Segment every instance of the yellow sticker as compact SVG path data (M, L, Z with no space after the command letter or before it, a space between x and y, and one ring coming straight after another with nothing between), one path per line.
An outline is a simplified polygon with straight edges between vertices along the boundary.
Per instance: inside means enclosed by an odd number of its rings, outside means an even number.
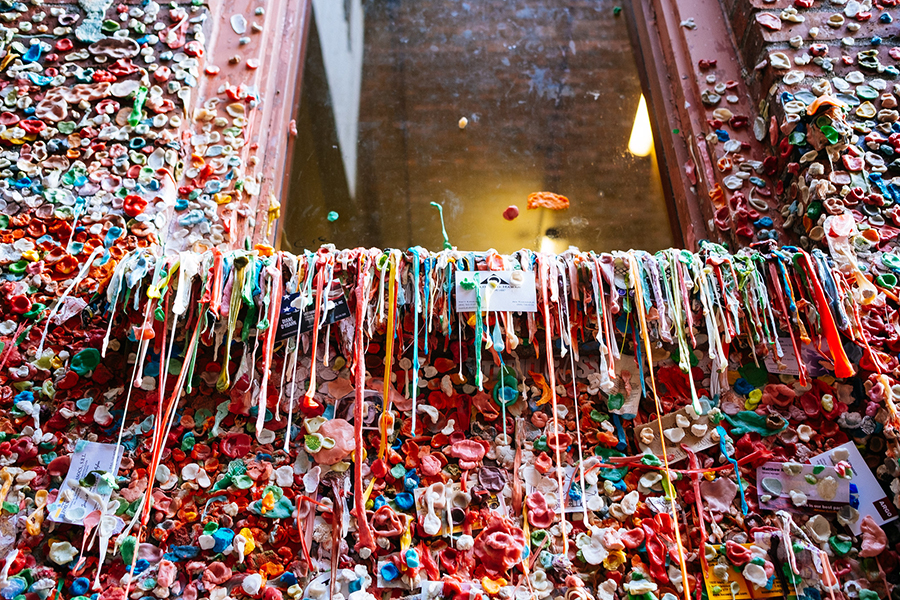
M746 581L741 571L730 567L728 572L729 580L725 581L717 578L711 568L704 572L704 580L709 600L758 600L770 598L780 598L785 596L779 580L776 575L771 591L754 587ZM736 583L734 594L732 594L732 583ZM718 550L722 546L713 546ZM744 544L746 548L751 544Z

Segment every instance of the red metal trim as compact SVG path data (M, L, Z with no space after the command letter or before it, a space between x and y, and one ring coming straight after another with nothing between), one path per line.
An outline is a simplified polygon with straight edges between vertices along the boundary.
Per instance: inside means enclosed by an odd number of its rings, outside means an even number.
M269 208L280 205L287 186L293 148L293 121L300 101L303 70L312 8L311 0L268 0L265 4L268 22L272 24L271 34L265 35L266 47L261 54L265 59L259 70L261 76L256 84L262 99L262 110L250 140L250 150L254 148L259 161L258 173L262 176L260 191L255 204L255 218L251 237L252 243L273 243L275 227L269 228ZM254 0L250 4L259 5Z
M248 104L248 123L244 129L244 143L238 153L241 159L244 192L238 195L238 200L220 211L220 218L230 231L230 248L242 248L249 241L251 245L270 241L268 220L270 207L278 207L288 170L292 146L289 133L300 96L299 91L306 49L306 42L311 16L311 0L235 0L227 3L211 3L207 27L206 64L217 69L216 74L200 76L191 106L195 110L212 100L230 102L222 89L238 90L259 100ZM248 22L257 26L241 36L232 31L231 17L242 14ZM251 195L249 191L258 187L258 193Z
M681 111L677 109L678 101L668 74L675 71L674 57L661 36L655 13L651 5L651 0L636 0L626 4L629 27L646 99L654 124L654 141L675 240L683 247L696 250L700 239L705 237L706 227L700 205L696 200L697 192L684 175L684 166L692 160L690 150L684 141Z
M672 196L686 247L695 249L699 239L726 240L742 245L750 241L716 229L713 219L715 209L710 198L710 192L725 179L715 166L717 158L725 153L721 144L711 144L706 138L714 129L708 122L715 108L727 108L737 115L747 116L751 125L758 114L749 92L729 20L719 0L634 0L630 8L645 66L646 88L650 93L648 100L659 125L658 134L663 163L671 181ZM754 140L751 127L736 131L723 126L733 138L748 144L740 153L745 160L762 161L766 155L765 143ZM701 91L713 87L705 78L714 74L717 82L730 82L729 93L737 96L737 102L729 103L723 98L716 107L705 106L701 101ZM776 229L781 230L781 216L774 201L765 215L773 219ZM693 165L697 183L693 186L685 174L685 167ZM700 69L700 61L717 61L714 68ZM743 194L749 193L745 184Z
M310 27L312 22L312 0L299 0L302 5L298 27L301 36L299 50L297 54L298 60L293 80L293 85L285 90L292 89L292 96L289 103L287 98L281 98L289 112L286 116L287 122L287 142L283 157L280 164L276 169L276 178L279 167L281 173L278 184L278 189L272 191L281 204L281 217L277 219L268 239L270 244L280 249L281 243L281 234L284 224L284 209L286 197L289 192L289 184L295 148L296 132L296 124L295 119L298 113L302 96L302 88L304 69L307 53Z

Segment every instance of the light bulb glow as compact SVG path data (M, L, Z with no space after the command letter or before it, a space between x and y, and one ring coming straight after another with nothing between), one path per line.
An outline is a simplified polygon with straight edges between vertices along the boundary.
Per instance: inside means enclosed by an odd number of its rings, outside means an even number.
M652 130L645 98L641 95L633 126L628 144L628 148L629 152L636 156L641 157L649 156L653 149L653 139Z
M556 254L556 243L546 235L542 237L540 247L540 252L544 254Z

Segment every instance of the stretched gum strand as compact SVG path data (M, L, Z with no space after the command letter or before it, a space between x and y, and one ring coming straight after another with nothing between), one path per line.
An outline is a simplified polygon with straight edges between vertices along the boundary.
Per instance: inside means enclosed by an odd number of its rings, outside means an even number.
M578 345L572 342L573 335L570 318L567 305L566 314L566 324L569 331L570 353L570 368L572 376L573 403L574 403L576 430L576 438L579 460L578 468L580 476L580 480L584 481L584 468L583 464L584 460L582 446L581 428L580 425L581 420L576 382L575 356L572 347ZM588 519L587 504L584 498L584 490L582 485L582 509L584 522L589 523ZM571 268L569 273L570 281L573 276ZM564 286L566 286L566 281L564 277ZM505 427L505 413L504 415L504 429Z
M603 338L603 343L607 353L607 372L610 379L615 379L615 359L613 355L613 349L614 343L610 343L610 338L608 312L605 295L603 287L603 282L600 265L596 254L592 253L592 257L596 270L596 275L598 283L598 295L600 311L599 317L602 317L602 327L598 327L598 333L602 332Z
M257 441L265 425L265 415L267 407L267 391L271 368L272 357L279 311L280 300L282 296L281 255L277 255L274 268L270 273L270 287L269 302L270 306L266 307L269 311L269 325L267 330L262 354L263 366L263 373L258 402L258 412L256 424ZM278 410L278 403L276 399L276 414Z
M654 401L657 413L660 417L663 413L656 386L651 346L643 301L643 284L636 267L636 260L633 253L629 253L629 267L635 291L635 296L643 343L645 350ZM673 493L670 503L679 560L679 565L682 576L682 586L685 600L691 600L688 585L688 577L679 524L678 516L674 498L674 493L661 418L657 419L663 458L668 493Z
M736 335L735 327L732 321L730 312L726 310L721 310L722 315L726 326L726 332L728 336L726 342L730 342L732 338ZM723 298L727 288L726 284L722 275L721 265L712 263L714 273L721 289L723 293ZM707 259L707 264L711 264L710 261L712 259Z
M120 459L119 452L124 456L124 448L122 444L125 428L125 419L123 416L116 443L116 447L113 464L118 464ZM128 387L123 415L127 415L129 405L134 387L134 380L138 371L139 361L136 360L134 369L130 380L133 384ZM115 550L117 551L121 543L125 540L136 521L139 514L137 511L131 522L122 533L122 535L117 536ZM136 562L136 557L132 562L131 568L133 573ZM126 588L126 598L130 590L130 580ZM149 344L149 340L141 340L140 344ZM151 304L148 302L148 312Z
M312 351L310 367L310 382L306 393L304 396L304 407L309 407L313 406L317 380L317 355L321 313L322 299L324 287L324 279L326 268L325 260L321 256L317 261L319 268L317 275L316 293L316 297L314 313L313 330Z
M559 443L559 430L558 407L556 387L555 367L551 337L552 331L550 316L550 306L548 300L548 289L549 268L543 255L538 255L538 261L540 268L540 273L545 330L545 353L549 371L554 433L556 439L555 448L556 467L558 484L558 495L560 511L561 529L563 540L563 553L568 554L568 538L566 530L565 505L564 489L562 472L563 468Z
M169 357L166 353L165 336L168 324L169 306L167 301L165 306L162 333L159 337L159 370L160 384L158 388L159 396L156 408L155 426L152 437L151 452L151 460L148 471L148 477L153 476L155 479L157 449L161 442L160 437L162 430L163 409L165 402L165 375L167 371L166 367ZM150 480L145 496L141 514L141 528L148 522L151 508L150 497L150 492L153 486L153 480ZM175 331L173 327L173 337Z
M704 549L708 538L705 526L705 521L699 477L697 473L691 473L691 482L695 497L695 505L697 512L699 524L700 539L699 548ZM691 471L699 471L699 462L696 455L688 445L682 443L681 447L687 455ZM699 553L702 569L707 572L709 567L706 558L705 550Z
M332 537L332 548L340 548L342 537L342 516L344 503L342 494L343 480L332 479L330 482L334 500L332 511ZM335 587L337 583L337 576L340 557L340 552L333 551L331 558L330 598L336 598Z
M144 498L144 509L142 519L142 529L146 526L152 506L151 502L153 486L164 449L168 433L174 420L175 410L183 390L189 365L201 328L199 321L194 329L190 345L187 346L179 376L168 402L166 413L157 428L150 468L147 475L150 479Z
M682 269L684 268L679 257L675 255L681 253L676 250L670 250L672 258L671 259L674 265L677 275L681 302L681 306L685 308L684 312L687 322L687 328L691 341L691 346L696 348L696 341L694 333L693 311L689 308L691 304L685 283L686 278Z
M229 372L230 358L230 344L233 337L237 322L238 313L240 308L241 296L239 291L243 284L246 273L246 268L247 264L244 259L239 266L236 264L232 267L235 269L229 302L229 308L227 328L227 339L224 352L223 363L219 378L216 384L217 391L222 392L228 389L231 385Z
M362 467L364 450L363 445L362 427L364 415L365 367L364 332L363 321L368 309L367 296L367 288L370 263L364 250L358 250L356 298L355 349L355 373L354 438L356 446L354 452L354 506L352 512L357 521L358 529L358 547L364 547L375 550L375 542L365 512L365 500L363 496L363 486Z
M185 383L185 379L201 329L199 319L193 331L191 342L186 348L185 355L176 385L170 398L165 419L167 423L166 427L162 427L162 421L158 421L154 437L150 466L148 473L149 483L142 499L142 510L134 515L136 519L140 513L140 523L135 537L139 545L146 532L146 525L149 519L152 505L150 501L158 468L175 412L174 409L177 405ZM130 572L134 572L138 553L134 552ZM126 598L130 590L133 578L130 578L126 586Z
M483 390L483 376L481 368L482 351L484 332L484 326L482 313L489 309L491 290L490 285L485 291L487 306L483 308L482 302L483 300L480 290L479 283L480 283L479 276L474 277L474 290L476 299L475 322L475 337L474 341L475 347L475 367L476 371L475 378L475 383L479 392Z
M224 256L221 251L214 247L212 250L213 254L213 263L211 268L212 276L210 286L209 309L214 315L218 316L222 298L222 293L224 285L222 281Z
M413 436L415 435L417 420L418 396L419 368L419 314L421 310L419 291L420 265L420 256L417 248L410 248L410 251L415 257L413 264L414 276L413 274L414 284L413 333L413 362L412 367L413 371L412 380L412 401L411 432Z
M838 330L820 282L813 267L808 253L800 249L802 256L801 263L804 267L813 292L813 298L817 306L822 327L829 345L835 367L835 375L839 378L851 377L856 373L851 365L841 342ZM801 384L806 385L802 379Z
M380 460L384 458L387 447L387 430L393 423L391 412L392 403L390 398L395 330L396 294L396 285L397 263L393 252L388 259L389 264L388 315L386 338L385 368L383 386L383 411L379 420L380 440L378 456Z
M896 426L899 421L900 423L900 415L894 402L893 390L887 377L883 374L878 374L877 379L885 391L885 402L891 416L891 420Z
M296 374L300 348L300 327L298 326L294 341L294 348L292 356L291 377L291 393L292 397L296 393L297 383ZM305 294L312 285L313 269L314 262L308 261L305 266L307 271L305 275L306 281L301 284L299 273L301 265L298 260L298 271L297 292L302 286L304 291L300 298L303 302L305 299ZM295 399L293 397L289 404L286 435L285 436L284 451L289 453L293 417L294 403ZM305 306L301 301L301 313Z
M800 572L796 564L796 557L793 550L793 544L791 540L789 521L790 517L785 518L783 511L778 511L778 515L782 517L781 526L781 534L784 545L785 552L788 560L788 565L791 571L794 576L799 575ZM796 584L793 576L789 580L794 590L795 596L799 598Z
M801 386L808 386L808 379L806 366L802 359L798 341L791 323L791 314L788 309L784 297L784 291L779 283L779 278L776 273L775 265L769 264L769 271L772 278L777 300L784 315L793 350L798 366L799 373L798 378Z

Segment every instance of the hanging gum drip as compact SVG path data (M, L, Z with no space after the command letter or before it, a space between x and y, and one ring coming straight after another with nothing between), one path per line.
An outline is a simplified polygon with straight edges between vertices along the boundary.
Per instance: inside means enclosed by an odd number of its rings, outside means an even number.
M805 364L800 355L800 348L792 325L788 316L787 323L787 328L795 357L799 366L800 385L807 385L807 376ZM769 268L770 273L776 293L776 299L778 300L781 311L787 315L791 315L790 314L784 298L785 291L780 284L779 278L776 273L776 266L770 263Z
M388 317L387 322L385 371L384 376L383 399L382 413L379 419L379 426L381 437L378 455L379 460L383 459L386 451L388 435L393 426L393 416L391 412L391 392L392 388L391 377L394 354L395 322L395 314L397 298L396 293L396 264L393 253L389 259Z
M574 336L572 332L570 314L566 303L566 326L570 347L569 351L570 365L570 374L572 378L572 396L575 412L576 436L576 442L578 446L578 478L582 486L582 516L585 523L589 522L587 503L584 488L585 481L584 460L582 445L581 418L579 411L580 402L576 382L576 369L575 365ZM568 284L564 276L564 296L568 297L565 288L575 289L576 278L570 270ZM504 437L506 436L506 407L503 403Z
M317 263L318 267L316 289L316 296L314 314L314 323L310 372L310 383L301 405L301 411L306 415L311 415L318 412L321 406L315 399L317 370L318 337L322 316L321 312L325 286L325 276L333 262L333 257L328 256L328 260L321 256ZM328 284L329 290L331 282L330 278Z
M375 542L365 512L364 488L362 470L365 452L362 433L365 397L364 393L366 371L364 349L365 344L364 321L368 310L367 291L370 264L369 257L363 252L359 252L357 267L357 281L355 293L356 303L356 321L354 347L355 351L354 367L355 371L354 436L356 446L354 453L354 505L353 512L359 527L358 548L366 548L370 551L375 550ZM371 490L367 490L365 496L368 497Z
M430 205L433 207L437 208L441 225L441 229L443 238L443 250L449 250L453 248L449 240L445 226L444 222L443 211L443 206L435 202L431 202Z
M413 339L413 362L412 366L413 372L411 393L412 397L411 435L415 437L417 429L418 395L420 362L419 361L419 315L421 311L421 307L419 290L420 268L420 255L417 248L413 248L409 250L413 254L414 260L414 286L413 293L414 297L413 304L413 328L414 332Z
M267 407L267 391L271 367L273 346L275 342L276 322L282 294L281 259L279 255L273 269L268 270L268 278L270 282L270 287L268 297L268 303L263 308L268 311L268 326L265 336L263 356L263 375L260 388L256 426L257 439L264 427ZM276 399L276 418L277 418L279 407Z
M537 259L538 263L545 328L545 334L546 346L545 351L550 381L549 385L551 394L553 427L555 439L558 441L559 437L558 408L556 390L555 365L553 355L550 314L551 308L548 301L547 280L550 275L545 256L539 255ZM555 446L558 493L564 553L568 553L568 538L566 530L565 509L565 501L563 481L563 467L560 452L560 447L558 443Z
M223 392L231 387L229 368L231 352L230 346L237 323L241 300L241 295L238 291L244 284L245 270L249 261L245 255L239 255L234 258L232 266L231 288L225 287L229 294L229 302L224 359L219 378L216 384L217 391Z
M291 376L291 396L288 419L287 432L285 436L284 447L285 452L289 452L291 438L291 434L293 411L298 384L297 379L297 368L300 351L300 344L301 328L298 326L296 334L294 338L294 350L292 355ZM298 272L298 288L303 288L300 299L300 312L306 309L306 291L311 288L315 272L315 257L310 256L308 260L305 264L306 274L306 281L303 285L299 282L300 277ZM300 264L298 260L298 269Z
M636 261L632 256L629 261L630 271L635 288L635 296L641 328L641 334L649 367L649 371L653 396L658 417L663 415L656 387L649 334L643 302L642 281L637 272ZM671 492L674 488L672 482L665 442L665 438L662 426L662 418L657 419L667 486L667 493L674 525L675 539L679 560L679 565L683 582L688 582L686 563L681 539L678 515L675 504L675 499ZM692 600L687 585L683 585L685 600Z
M99 329L101 335L151 323L157 333L133 339L134 367L116 375L141 384L151 375L156 387L136 390L139 404L131 413L110 401L90 415L125 414L118 428L120 452L147 472L148 487L137 492L134 516L115 543L124 535L141 544L157 544L157 520L172 485L185 492L181 515L224 530L251 511L265 535L234 533L230 555L212 550L213 534L205 534L198 561L221 553L228 565L251 565L283 535L300 562L314 564L323 540L343 544L341 514L357 537L349 556L362 562L395 553L398 576L432 576L430 559L439 580L452 563L462 578L489 579L487 586L532 588L536 593L567 583L555 580L551 563L566 544L580 549L611 514L629 543L643 535L651 582L696 581L706 557L665 570L661 543L673 539L687 556L680 529L715 512L722 490L707 491L706 484L726 481L739 489L748 522L759 517L755 498L743 498L745 485L756 485L752 465L781 447L762 434L777 430L782 444L803 444L824 434L838 442L839 416L855 409L850 395L810 372L810 387L778 383L794 393L774 393L775 380L733 370L752 364L753 341L775 344L778 321L786 318L813 341L826 335L826 323L813 320L799 308L804 300L832 316L834 330L862 349L866 341L855 304L834 307L848 282L839 271L833 275L802 255L744 263L741 255L712 265L709 254L687 255L681 253L554 256L438 253L416 248L408 252L326 251L298 260L288 254L251 251L174 256L147 271L142 302L123 292L111 295L119 324ZM713 436L716 447L688 451L670 444L661 423L656 427L663 457L633 455L630 420L606 412L599 370L627 381L638 392L637 372L630 365L616 373L616 361L634 355L648 398L637 408L639 423L677 408L705 399L722 419ZM460 345L440 333L423 337L445 313L447 283L457 270L479 269L521 272L537 267L540 315L519 315L496 311L504 289L488 285L474 314L456 317ZM518 557L533 581L510 569L482 575L483 560L467 565L466 552L483 552L491 524L474 521L478 515L525 538L531 555ZM313 331L297 335L282 349L273 342L282 294L302 290L301 303L318 298ZM784 411L787 406L831 415L798 438L774 412L771 425L755 410ZM304 401L295 391L305 377L317 379L303 390L320 404L321 417L305 414L303 438L291 445L294 400ZM327 296L336 280L343 286L354 319L326 328ZM887 407L893 423L891 371L885 369L866 402ZM17 399L21 419L39 429L48 417L29 408L41 402L36 386L31 400ZM365 362L372 369L385 365L381 406L372 407ZM618 570L635 550L626 546L598 563L597 569ZM229 397L212 391L229 359L240 363L228 376ZM453 556L430 556L445 526L458 532L442 539ZM526 332L544 357L525 344L515 352L505 342ZM90 386L92 362L73 358L69 363ZM498 368L470 359L486 343ZM676 424L700 439L710 433L685 418ZM267 401L288 396L287 422ZM28 506L28 526L41 527L37 503ZM223 511L248 488L252 503ZM116 570L109 556L99 578L101 587ZM147 451L130 452L132 439L145 434ZM344 453L331 465L318 460L332 449ZM556 501L560 516L540 501L538 491ZM721 411L733 396L741 401L738 413ZM686 370L663 356L676 347ZM727 344L728 376L716 379ZM684 450L689 464L676 469L674 453ZM392 389L394 376L402 378L410 394ZM700 534L712 544L723 525ZM740 428L763 436L749 445ZM269 373L282 351L281 377ZM620 470L629 475L614 482L603 477ZM278 528L293 510L289 533ZM412 521L427 518L427 535ZM222 501L198 496L210 488ZM582 562L573 562L575 573L589 572ZM247 382L261 393L255 397L244 391ZM147 411L157 417L141 431ZM624 451L596 457L597 449ZM745 397L757 399L751 409L744 409ZM770 302L780 288L785 302ZM508 431L508 415L515 417L515 431ZM120 351L110 343L108 361ZM478 378L487 393L476 395ZM557 342L563 360L554 362ZM730 312L741 303L745 314Z
M842 344L833 316L830 310L819 280L812 266L809 255L801 251L806 276L811 283L815 302L822 319L822 325L835 365L835 374L839 377L850 377L854 375L855 371L850 363Z

